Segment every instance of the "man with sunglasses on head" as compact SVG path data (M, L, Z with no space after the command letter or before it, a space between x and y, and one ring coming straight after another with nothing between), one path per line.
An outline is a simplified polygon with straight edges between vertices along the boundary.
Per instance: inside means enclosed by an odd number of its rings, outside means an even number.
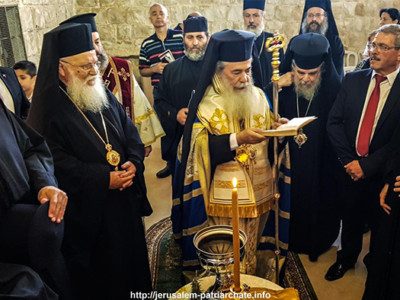
M379 206L379 193L382 187L384 167L387 160L391 153L390 141L397 127L400 113L400 78L399 74L400 58L400 25L391 24L379 28L370 48L370 62L371 68L347 74L343 81L342 86L328 119L327 130L340 162L343 168L343 194L341 198L342 214L342 250L338 251L337 260L329 269L325 278L331 281L341 278L347 270L354 267L362 247L363 224L366 220L371 229L370 251L374 252L376 230L379 224L380 215L382 210ZM364 260L368 269L369 261L368 255Z

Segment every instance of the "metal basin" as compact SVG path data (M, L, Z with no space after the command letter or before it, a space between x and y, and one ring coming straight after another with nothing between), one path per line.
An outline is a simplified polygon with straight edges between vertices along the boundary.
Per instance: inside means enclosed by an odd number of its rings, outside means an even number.
M233 234L232 227L227 225L215 225L203 229L196 233L194 237L194 242L200 262L203 268L216 274L225 273L229 271L233 271L233 265L234 261L233 256ZM239 231L240 247L240 259L244 258L244 248L247 241L247 235L241 230Z

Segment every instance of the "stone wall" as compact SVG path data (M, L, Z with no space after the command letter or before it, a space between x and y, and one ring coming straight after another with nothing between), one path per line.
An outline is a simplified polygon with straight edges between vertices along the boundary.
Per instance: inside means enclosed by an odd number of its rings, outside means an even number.
M0 0L0 6L18 6L19 11L27 58L37 64L39 63L41 47L44 33L49 31L58 25L58 23L74 14L75 10L75 0Z
M148 18L148 10L151 4L155 2L150 0L0 0L0 6L18 5L21 19L21 24L25 42L27 58L38 64L40 54L40 50L44 33L52 29L61 21L71 16L75 13L94 12L98 14L97 21L99 30L106 50L111 55L129 58L136 64L142 40L154 32ZM392 7L396 5L395 0L360 0L356 1L340 0L332 0L332 5L340 35L346 50L358 52L363 49L369 32L378 27L379 23L378 10L383 7ZM242 0L163 0L162 3L168 8L170 15L170 27L174 26L185 18L191 11L198 10L208 18L210 31L215 32L225 28L242 29ZM276 30L286 35L288 39L297 33L299 29L304 0L266 0L266 30L272 32Z
M112 55L124 57L137 57L142 40L154 32L148 18L148 8L156 1L146 0L76 0L76 13L93 12L98 13L97 23L105 49ZM395 7L395 0L360 0L356 1L342 0L332 0L333 10L337 24L345 49L357 52L363 49L369 32L379 27L379 9L383 7ZM242 0L165 0L161 2L168 8L170 16L170 27L174 27L177 23L182 21L191 11L198 10L208 18L210 31L215 32L227 28L242 29ZM276 30L286 35L288 39L298 33L302 13L304 5L304 0L266 0L266 13L267 17L266 30L272 32Z

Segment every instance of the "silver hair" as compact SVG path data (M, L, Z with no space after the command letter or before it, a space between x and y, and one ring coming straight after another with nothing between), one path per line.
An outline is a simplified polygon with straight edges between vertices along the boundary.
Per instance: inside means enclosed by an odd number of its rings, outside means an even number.
M316 68L321 67L321 74L324 72L325 68L325 63L324 61ZM294 59L292 59L292 72L295 68L299 68L298 67L296 64Z
M227 64L227 62L222 61L218 61L216 65L216 68L215 73L217 74L221 74L226 66Z
M217 74L221 74L226 66L226 65L230 63L229 62L221 61L217 61L216 66L215 73ZM251 59L250 57L251 61L253 61L252 57Z
M395 46L396 48L400 48L400 25L398 24L388 24L381 27L377 30L376 35L377 35L381 32L387 34L391 34L395 36Z
M373 30L368 36L368 43L371 39L371 38L375 37L377 33L377 30Z

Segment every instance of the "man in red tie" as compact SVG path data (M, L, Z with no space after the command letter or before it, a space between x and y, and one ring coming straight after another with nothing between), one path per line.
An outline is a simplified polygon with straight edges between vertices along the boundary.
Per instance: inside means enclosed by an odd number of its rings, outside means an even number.
M400 109L400 78L399 74L400 56L400 25L387 25L380 28L371 46L371 69L364 70L348 74L343 81L342 86L328 119L327 130L344 170L342 203L337 202L342 206L342 250L338 251L337 260L329 269L325 278L331 281L341 278L347 270L353 267L356 262L362 246L363 225L366 220L371 229L371 239L370 248L374 248L374 235L381 211L379 207L379 194L382 184L384 165L391 151L389 142L399 123ZM368 265L368 260L363 259Z

